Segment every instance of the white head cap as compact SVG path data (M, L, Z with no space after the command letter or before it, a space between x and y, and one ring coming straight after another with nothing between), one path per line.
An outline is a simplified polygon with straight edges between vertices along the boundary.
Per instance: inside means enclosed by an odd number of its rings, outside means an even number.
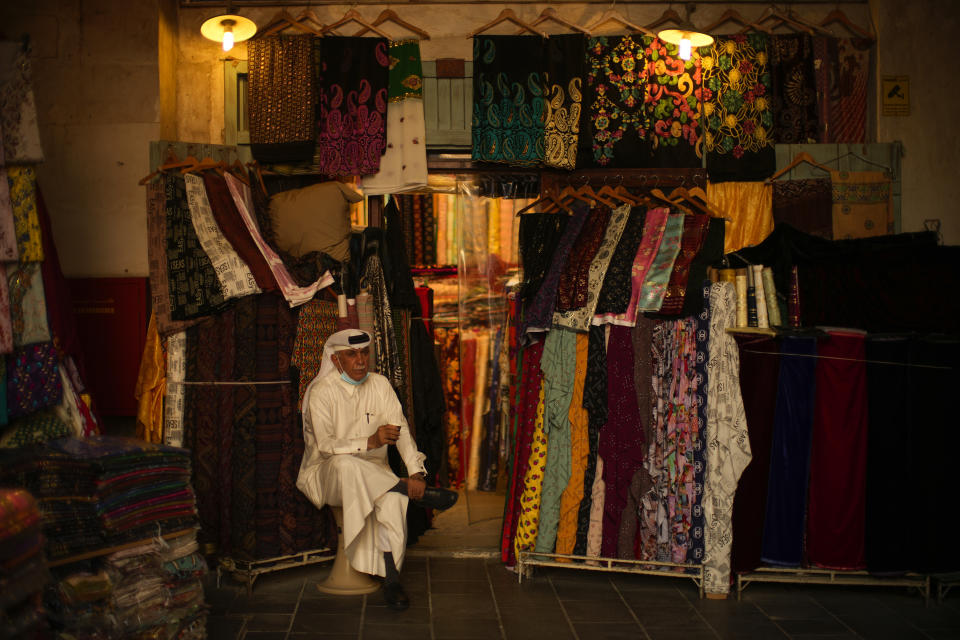
M346 329L334 333L327 340L324 345L321 367L318 373L317 378L321 379L336 369L331 359L332 355L339 351L351 349L359 349L368 346L371 341L370 335L365 331L357 329Z

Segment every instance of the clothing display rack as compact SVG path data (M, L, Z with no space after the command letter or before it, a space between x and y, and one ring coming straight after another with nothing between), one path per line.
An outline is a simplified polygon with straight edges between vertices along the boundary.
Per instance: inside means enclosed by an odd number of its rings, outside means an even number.
M759 567L755 571L737 574L736 581L736 590L737 600L740 600L744 589L753 582L764 583L812 584L827 585L901 587L916 588L923 597L926 605L930 605L931 591L931 576L909 572L900 576L883 577L875 576L866 571L769 567ZM943 588L942 583L938 583L938 602L950 587ZM952 584L960 584L959 575Z
M227 572L237 581L245 584L247 596L251 596L254 583L260 575L334 560L336 555L334 550L323 548L303 551L294 554L249 561L226 557L219 558L217 569L217 587L220 587L223 573Z

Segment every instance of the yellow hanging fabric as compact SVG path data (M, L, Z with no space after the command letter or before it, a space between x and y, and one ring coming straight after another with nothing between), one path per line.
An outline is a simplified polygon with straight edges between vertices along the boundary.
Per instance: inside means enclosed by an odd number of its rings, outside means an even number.
M136 437L151 443L163 443L163 400L166 388L166 354L156 326L155 314L151 312L145 344L134 394L138 402Z
M707 197L712 209L730 220L725 226L724 253L759 244L774 230L772 207L772 185L761 182L724 182L707 184Z
M584 495L584 478L589 456L588 411L582 407L587 367L589 333L578 333L576 343L576 368L577 374L574 381L573 395L568 414L571 426L571 474L567 485L561 496L560 513L556 543L556 554L572 554L575 546L578 521L579 507Z
M541 382L528 469L524 478L524 487L520 503L520 515L514 541L514 549L517 557L521 551L530 551L534 550L538 533L540 504L542 493L543 474L546 462L547 444L547 437L544 427L544 388Z

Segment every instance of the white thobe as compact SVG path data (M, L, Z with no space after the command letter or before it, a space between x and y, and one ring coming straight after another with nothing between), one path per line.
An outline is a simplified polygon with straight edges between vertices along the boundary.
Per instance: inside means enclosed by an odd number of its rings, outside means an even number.
M318 508L328 505L343 507L344 548L351 565L360 572L385 576L384 551L391 551L397 568L402 566L406 540L406 508L409 500L404 494L390 491L400 479L389 468L386 445L367 451L367 440L382 424L400 425L400 436L396 445L409 473L426 472L424 465L425 456L417 450L394 390L384 376L373 372L359 385L348 384L335 371L311 381L304 395L303 403L304 453L296 485Z

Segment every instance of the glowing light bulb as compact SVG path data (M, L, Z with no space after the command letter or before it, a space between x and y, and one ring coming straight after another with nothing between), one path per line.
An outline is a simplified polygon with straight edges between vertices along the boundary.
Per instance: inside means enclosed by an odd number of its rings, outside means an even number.
M228 52L233 48L234 44L234 36L232 32L228 30L224 32L223 37L222 47L224 52Z
M684 37L679 40L678 46L678 54L681 59L685 61L691 59L691 42L689 38Z

